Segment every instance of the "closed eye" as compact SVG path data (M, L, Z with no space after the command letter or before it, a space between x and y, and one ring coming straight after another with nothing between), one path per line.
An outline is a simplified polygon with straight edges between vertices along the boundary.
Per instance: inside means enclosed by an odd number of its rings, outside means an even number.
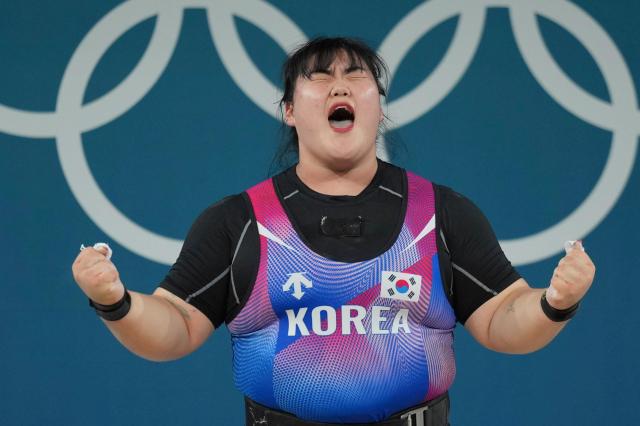
M313 81L324 80L328 79L330 75L328 73L322 72L312 72L309 77L309 79Z
M346 76L351 79L357 79L368 78L368 76L364 69L360 68L356 68L354 69L350 69L345 72Z
M344 71L346 75L355 75L366 76L366 72L364 68L360 66L350 66Z

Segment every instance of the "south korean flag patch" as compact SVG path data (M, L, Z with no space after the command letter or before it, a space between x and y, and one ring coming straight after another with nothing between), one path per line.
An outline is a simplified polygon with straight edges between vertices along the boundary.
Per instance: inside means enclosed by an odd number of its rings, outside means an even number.
M389 271L383 271L382 273L380 297L398 300L415 302L418 301L420 295L421 281L422 276L412 274Z

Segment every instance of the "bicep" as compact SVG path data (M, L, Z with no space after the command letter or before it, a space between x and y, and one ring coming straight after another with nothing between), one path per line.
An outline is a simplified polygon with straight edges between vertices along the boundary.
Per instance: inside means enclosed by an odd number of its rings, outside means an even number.
M467 330L474 338L479 343L489 349L493 349L491 344L490 335L490 328L493 317L497 310L507 301L517 294L530 288L528 284L522 277L514 282L499 293L485 302L472 313L467 320L464 325Z
M510 285L521 278L505 255L488 220L479 208L467 198L446 187L439 187L440 213L441 235L449 253L450 263L450 272L453 290L450 299L455 310L457 319L464 325L470 316L486 303L502 292Z
M193 352L205 342L215 329L214 325L208 317L198 309L172 293L163 288L158 287L154 292L153 296L161 298L169 302L181 315L186 325L189 336L189 352Z
M235 293L231 291L231 264L236 246L249 216L241 196L232 196L209 207L196 219L185 240L181 251L176 261L165 278L159 286L206 315L215 328L220 327L225 320L234 300Z

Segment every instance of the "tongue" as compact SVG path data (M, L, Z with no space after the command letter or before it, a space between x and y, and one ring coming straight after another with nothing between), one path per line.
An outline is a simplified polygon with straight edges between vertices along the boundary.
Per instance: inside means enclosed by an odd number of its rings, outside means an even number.
M353 120L329 120L331 127L336 128L346 128L352 125L353 124Z

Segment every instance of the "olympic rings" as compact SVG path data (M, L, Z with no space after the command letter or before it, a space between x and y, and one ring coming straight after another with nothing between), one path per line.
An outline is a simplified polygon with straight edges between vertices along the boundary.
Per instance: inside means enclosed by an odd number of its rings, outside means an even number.
M522 0L431 0L418 5L391 30L380 46L379 52L388 62L391 81L400 64L413 45L438 24L452 17L459 16L456 32L446 53L434 70L411 91L387 105L396 129L426 114L451 92L466 72L477 50L482 35L487 8L507 8L518 48L535 79L556 102L579 119L612 132L611 148L603 172L589 195L573 212L556 224L536 234L501 242L503 248L514 264L527 264L552 256L561 250L560 241L583 238L607 216L624 190L634 165L640 128L640 117L633 80L622 55L605 30L583 10L566 0L541 0L534 2ZM172 265L183 242L157 234L135 223L118 210L104 194L93 177L82 147L82 133L103 126L116 119L137 104L157 82L172 57L181 30L183 10L189 8L206 8L212 40L227 71L244 94L266 113L277 119L276 101L282 94L260 71L244 49L234 22L234 16L248 20L261 29L286 51L306 40L304 33L286 15L269 3L255 0L237 1L176 0L159 2L152 0L130 0L118 6L99 21L78 45L64 73L60 86L55 112L31 112L0 105L0 131L30 138L55 138L62 169L73 194L89 217L105 232L124 247L148 259ZM130 74L107 94L87 104L82 103L92 73L104 54L125 32L142 21L156 16L155 28L148 47ZM592 56L601 71L610 94L610 103L588 93L567 76L548 51L537 24L537 16L545 17L564 28L580 42ZM386 151L383 143L378 154L385 156Z

